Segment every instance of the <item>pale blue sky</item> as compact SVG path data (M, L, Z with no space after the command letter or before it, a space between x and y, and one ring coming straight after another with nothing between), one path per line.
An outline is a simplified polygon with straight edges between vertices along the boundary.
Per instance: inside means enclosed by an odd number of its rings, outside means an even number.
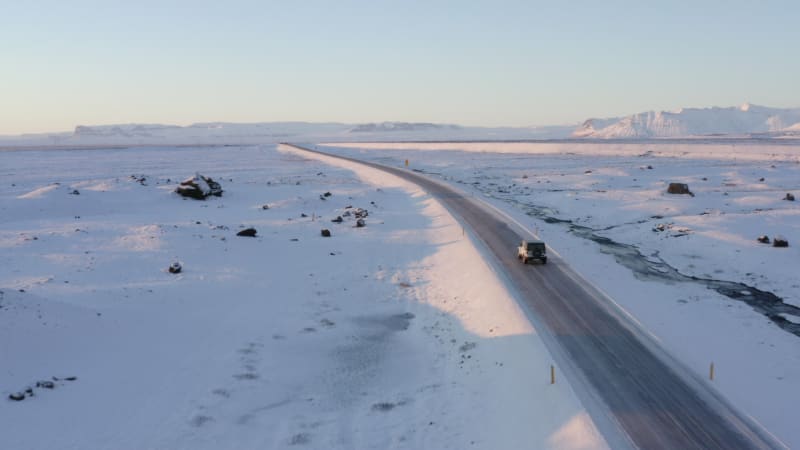
M746 102L781 107L800 106L800 2L794 1L480 1L353 1L349 0L213 1L2 1L0 10L0 134L69 130L76 125L140 122L185 124L202 121L426 121L479 125L541 125L575 123L584 119L687 106L731 106Z

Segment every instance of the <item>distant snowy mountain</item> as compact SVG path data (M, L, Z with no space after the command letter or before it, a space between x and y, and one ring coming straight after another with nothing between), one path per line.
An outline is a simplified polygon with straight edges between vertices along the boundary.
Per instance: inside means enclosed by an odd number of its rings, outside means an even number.
M134 124L130 125L94 126L77 126L74 131L73 135L77 137L87 137L91 138L102 137L149 137L160 134L168 130L175 130L181 128L177 126L152 124Z
M149 145L232 145L269 144L287 141L302 142L342 142L406 140L512 140L555 139L568 137L573 127L472 127L444 124L425 123L391 122L356 124L288 122L242 123L209 122L184 126L151 124L129 124L90 126L81 125L76 127L72 133L49 133L15 136L0 136L0 146L54 146Z
M455 125L446 125L430 123L387 122L380 123L374 123L360 124L349 130L352 133L375 132L386 132L409 131L417 132L422 131L460 130L462 127Z
M645 112L621 118L593 119L586 120L580 127L573 132L572 137L609 139L616 138L672 138L702 136L742 136L765 135L773 137L795 134L800 128L800 108L790 109L772 108L748 104L739 107L685 108L674 112L658 111Z

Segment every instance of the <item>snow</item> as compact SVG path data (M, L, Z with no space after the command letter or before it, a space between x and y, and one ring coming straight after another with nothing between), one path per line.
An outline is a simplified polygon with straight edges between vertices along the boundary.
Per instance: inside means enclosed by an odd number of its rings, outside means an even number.
M598 143L369 143L327 144L319 149L400 166L408 159L411 168L425 172L479 195L539 235L580 273L605 292L657 339L668 351L698 375L707 379L711 362L716 366L713 385L744 413L754 418L791 448L800 447L800 431L791 412L800 399L800 348L797 336L745 303L759 290L774 294L786 302L788 311L773 313L791 323L800 323L800 285L796 274L800 251L800 203L782 200L787 192L800 192L800 145L785 142L766 144L749 141L697 142ZM743 283L738 301L705 286L704 279ZM789 248L776 248L755 241L761 234L787 236ZM666 194L669 182L687 183L695 196ZM607 247L587 238L591 235L609 239L628 247ZM645 261L653 262L652 271L663 274L661 279L649 272L635 273L625 262L640 268L648 267ZM627 251L641 254L629 262ZM661 223L665 231L653 231Z
M318 158L268 146L105 148L86 150L47 149L0 152L0 383L0 421L3 425L0 448L28 449L255 448L604 448L608 447L565 379L549 385L551 356L511 295L458 224L439 203L414 186L380 172L336 160ZM221 183L225 194L205 200L183 199L173 192L179 180L198 171ZM352 206L369 210L365 228L354 228L352 216L341 225L329 222ZM34 388L35 395L17 403L5 397L55 376L55 389ZM256 238L234 236L244 226L258 229ZM169 274L168 267L178 260L184 268L180 274ZM320 237L321 227L332 230L331 238Z

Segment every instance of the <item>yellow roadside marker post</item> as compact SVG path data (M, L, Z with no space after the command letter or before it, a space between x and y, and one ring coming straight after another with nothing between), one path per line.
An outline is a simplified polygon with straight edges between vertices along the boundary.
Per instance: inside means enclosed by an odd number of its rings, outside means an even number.
M551 381L551 385L554 384L555 384L555 369L553 365L551 365L550 368Z

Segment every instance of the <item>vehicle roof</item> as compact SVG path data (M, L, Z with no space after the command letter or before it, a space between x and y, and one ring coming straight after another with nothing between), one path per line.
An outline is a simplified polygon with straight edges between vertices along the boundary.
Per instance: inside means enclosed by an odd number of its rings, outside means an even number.
M529 244L545 244L544 241L538 240L523 240L524 243Z

